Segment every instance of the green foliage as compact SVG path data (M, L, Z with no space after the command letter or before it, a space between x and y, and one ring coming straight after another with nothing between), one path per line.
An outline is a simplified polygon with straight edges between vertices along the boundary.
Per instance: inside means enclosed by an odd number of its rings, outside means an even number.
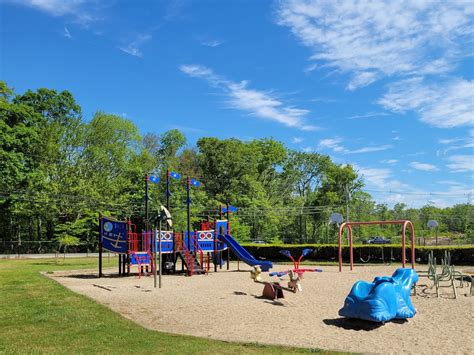
M412 219L419 238L433 237L435 232L427 229L426 224L430 218L439 221L438 233L460 243L474 242L474 206L463 204L443 209L428 205L420 209L409 209L403 204L397 204L391 210L387 205L375 203L369 194L362 191L363 185L353 166L336 164L326 155L288 150L282 143L272 139L258 139L247 141L206 137L199 139L195 147L187 146L184 134L175 128L160 135L148 133L142 137L133 121L100 111L86 121L82 116L82 110L70 92L43 88L18 95L0 80L0 212L0 249L9 250L6 241L21 240L25 242L42 241L50 243L65 236L77 237L82 243L74 249L93 251L97 244L97 219L100 214L122 219L132 218L139 229L145 227L144 194L145 174L153 174L165 181L167 169L181 173L183 178L178 181L171 179L170 207L177 230L187 230L185 176L202 181L203 187L191 189L191 223L195 229L203 219L215 219L218 215L218 207L229 203L239 207L239 212L232 215L232 232L239 241L254 241L304 243L334 243L337 238L337 227L328 225L329 215L335 212L345 214L348 207L351 220ZM354 229L355 241L360 242L374 235L386 236L399 243L401 231L397 226L369 226ZM149 185L149 216L156 214L160 205L166 205L165 183Z

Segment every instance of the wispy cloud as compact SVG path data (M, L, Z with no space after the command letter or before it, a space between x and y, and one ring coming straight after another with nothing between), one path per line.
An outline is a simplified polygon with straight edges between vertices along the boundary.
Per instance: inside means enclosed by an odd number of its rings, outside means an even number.
M405 0L395 1L292 0L281 2L277 10L277 20L280 25L287 26L297 38L313 52L311 59L327 67L335 67L339 72L349 73L351 77L346 88L352 90L368 85L387 76L402 75L425 75L442 73L452 70L457 60L470 50L459 45L458 38L468 38L473 32L472 15L474 11L474 3L467 1L441 2L437 0L417 1Z
M63 36L69 39L72 39L72 36L70 32L67 27L64 27Z
M409 166L417 170L423 171L427 171L429 172L434 171L438 171L439 169L434 165L427 163L423 163L415 161L409 163Z
M434 84L426 84L422 78L413 78L398 82L390 86L388 92L378 101L383 107L394 112L401 113L408 111L414 111L419 114L421 121L440 128L449 128L461 126L470 126L474 125L474 101L472 97L474 90L474 81L469 81L462 79L457 79L445 84L441 86Z
M124 52L133 56L139 57L143 57L143 54L140 47L145 43L153 38L151 34L143 33L145 34L140 34L136 36L134 40L123 46L118 47L120 50Z
M304 69L305 74L306 73L310 73L317 69L318 68L318 64L314 63L313 63L309 65Z
M444 145L448 145L448 147L442 151L445 154L450 151L455 150L467 149L474 148L474 137L470 136L466 138L461 138L441 139L440 138L439 143Z
M410 157L414 157L419 156L426 155L426 152L424 151L417 151L419 152L409 153L411 154L406 154L406 156Z
M447 164L448 167L451 171L452 172L456 173L461 172L470 172L474 171L474 156L472 155L455 155L448 158L449 164Z
M211 69L204 66L194 65L184 65L180 66L180 70L189 76L203 79L213 86L223 91L227 97L228 104L233 108L248 112L252 115L261 118L280 123L289 127L295 128L306 131L312 131L318 128L305 122L310 111L286 105L270 93L249 88L249 81L234 82L214 73Z
M304 140L303 138L299 137L293 137L292 139L292 143L294 144L298 144L303 142Z
M314 102L326 104L338 103L342 101L339 99L328 97L321 97L319 98L314 98L309 101Z
M392 170L388 168L383 168L361 167L354 163L354 167L365 183L367 191L373 196L375 200L392 205L396 203L404 203L412 207L420 207L429 203L433 204L439 207L451 206L457 203L464 203L473 191L472 187L456 182L437 182L444 185L442 190L438 188L431 191L425 190L400 181L395 178Z
M363 168L356 165L355 164L355 168L365 181L376 186L381 188L387 186L387 180L392 177L392 171L387 168Z
M330 149L334 151L335 152L341 152L345 150L345 148L341 145L342 139L338 137L334 138L323 139L319 142L318 147L320 149Z
M393 148L393 146L391 145L382 145L380 146L371 146L363 147L358 149L352 150L345 150L344 153L347 154L356 154L369 153L373 152L384 151Z
M93 6L96 2L96 0L5 0L5 2L15 3L37 9L52 16L68 16L74 19L74 21L80 24L85 25L98 20L99 18L96 14L95 7Z
M399 161L396 159L388 159L386 160L381 160L380 163L392 165L396 164Z
M367 112L369 113L358 115L354 115L346 118L350 120L359 119L371 118L376 117L388 116L390 115L386 112Z
M204 129L192 127L179 125L169 125L170 129L177 129L181 131L196 134L201 134L206 132Z
M214 39L213 40L209 40L203 41L202 40L201 45L214 48L215 47L217 47L223 44L224 42L225 41Z
M356 149L352 150L345 147L341 144L343 140L339 137L334 138L330 138L321 140L318 145L318 149L329 149L337 153L348 154L358 154L369 153L373 152L382 151L392 148L393 146L389 145L373 146L369 146Z

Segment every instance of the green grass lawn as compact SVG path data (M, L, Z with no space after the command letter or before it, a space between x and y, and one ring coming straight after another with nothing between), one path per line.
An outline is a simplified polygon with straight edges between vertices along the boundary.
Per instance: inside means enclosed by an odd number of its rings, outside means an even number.
M142 353L149 352L182 353L281 353L321 352L316 350L237 343L231 343L187 336L175 335L148 330L128 320L90 299L72 292L53 281L41 275L40 271L47 271L88 268L96 267L98 260L82 258L61 260L58 264L51 259L0 260L0 353L72 353ZM105 257L104 266L109 266ZM278 333L277 329L267 329ZM230 332L233 325L229 325Z

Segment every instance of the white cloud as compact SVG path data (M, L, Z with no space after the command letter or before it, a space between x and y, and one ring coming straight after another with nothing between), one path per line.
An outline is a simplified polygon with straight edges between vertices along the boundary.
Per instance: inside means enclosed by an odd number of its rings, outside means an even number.
M405 203L410 207L414 207L418 208L429 203L433 204L439 207L444 207L451 206L458 203L465 203L467 198L473 193L472 186L468 186L462 183L451 181L440 181L439 184L448 185L448 187L441 190L437 189L430 191L418 188L402 182L393 178L393 170L386 168L377 168L363 167L353 164L354 168L363 179L365 183L365 189L380 203L386 203L391 206L397 203Z
M340 103L342 101L339 99L328 97L319 97L321 98L316 98L309 100L312 102L314 102L326 104Z
M335 152L339 152L344 151L344 147L340 144L342 141L342 139L338 137L334 138L323 139L319 142L318 147L320 149L330 149L334 151Z
M441 86L433 84L425 84L422 78L413 78L398 82L390 86L388 92L378 102L385 108L394 112L401 113L408 111L415 111L420 115L421 121L440 128L449 128L461 126L470 126L474 125L474 81L469 81L462 79L453 80Z
M382 151L393 148L393 146L391 145L384 145L380 146L369 146L353 150L345 150L345 153L348 154L355 154L368 153Z
M349 154L357 154L368 153L386 150L392 148L392 145L373 146L369 146L360 148L353 150L348 149L344 147L341 143L342 143L342 139L338 137L332 138L322 139L319 143L317 149L329 149L333 151L338 153Z
M149 34L139 34L135 39L127 44L127 45L119 47L120 50L128 54L138 57L143 57L143 54L140 48L143 44L152 39L152 36Z
M417 170L426 171L438 171L439 169L434 165L427 163L422 163L415 161L409 163L410 167L411 167Z
M472 136L470 135L469 137L465 138L459 138L441 139L440 138L439 143L445 145L449 145L449 147L448 147L442 151L445 154L453 150L457 150L469 148L474 148L474 140Z
M61 16L69 16L75 19L76 22L85 25L91 22L98 20L98 17L93 13L95 12L89 5L96 2L96 0L6 0L6 2L15 3L37 9L50 15L58 17Z
M389 160L384 160L380 161L381 163L386 164L393 165L397 163L399 161L395 159L387 159Z
M358 89L358 88L367 86L378 80L379 75L376 74L378 73L372 72L359 72L354 75L347 86L347 89L351 91Z
M460 138L453 138L449 139L440 139L439 142L440 144L447 145L459 142L463 139Z
M375 117L388 116L389 114L385 112L368 112L368 113L357 115L355 115L347 117L347 119L352 120L356 119L371 118Z
M419 156L426 155L426 152L422 151L418 151L420 152L416 152L408 154L405 156L414 157Z
M317 127L307 124L306 119L310 112L307 110L288 106L267 92L255 90L248 87L249 81L234 82L226 79L216 74L209 68L199 65L183 65L179 67L182 72L192 77L200 78L204 79L214 86L224 91L228 99L228 103L233 108L245 111L257 117L280 123L289 127L296 128L305 131L315 131Z
M176 125L169 125L170 129L177 129L181 131L193 134L202 134L206 132L206 130L199 128L192 127L188 126Z
M469 38L473 31L471 16L474 12L474 4L468 1L458 1L444 2L437 0L416 1L408 0L391 1L305 0L281 1L277 11L278 23L289 28L296 37L312 51L312 59L317 62L323 62L323 66L335 67L338 71L352 74L346 89L352 90L368 85L386 76L417 74L421 75L443 73L451 70L457 59L471 49L461 47L456 39L463 37Z
M181 67L180 65L180 70L184 73L192 77L201 78L212 81L213 84L217 84L223 80L216 75L214 74L212 70L206 67L198 65L182 65Z
M450 168L452 173L453 172L470 172L474 171L474 156L472 155L455 155L448 158L449 164L447 164L448 168Z
M293 137L292 139L292 143L297 144L298 144L304 141L304 139L300 137Z
M372 187L383 189L400 189L407 188L407 186L399 181L392 178L393 174L392 170L387 168L370 168L358 166L357 164L354 164L354 167L359 174L363 179L369 188Z
M71 36L70 32L67 27L64 27L64 31L63 33L64 37L69 38L67 39L72 39L72 34Z
M315 63L313 63L309 65L304 69L305 74L306 73L310 73L318 68L318 65Z
M438 184L447 185L458 186L462 186L463 184L461 182L452 180L442 180L435 182Z
M225 42L221 40L213 39L215 40L211 40L203 41L202 40L201 45L205 46L212 47L212 48L217 47L223 44Z

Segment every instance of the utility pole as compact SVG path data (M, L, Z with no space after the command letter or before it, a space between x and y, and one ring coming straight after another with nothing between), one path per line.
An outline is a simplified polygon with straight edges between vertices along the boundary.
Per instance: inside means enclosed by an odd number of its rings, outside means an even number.
M346 204L346 222L349 222L349 205L350 195L349 188L349 184L346 184L345 186Z
M187 238L188 236L187 242L187 246L189 251L191 251L191 233L190 214L190 206L191 202L190 195L190 179L188 175L186 182L186 189L187 197L186 201L187 205Z
M166 207L169 212L170 210L170 195L171 197L170 188L170 173L169 169L167 169L166 174Z
M145 174L145 230L148 231L148 225L149 223L148 218L149 220L148 203L149 198L148 195L148 182L149 178L148 174Z

